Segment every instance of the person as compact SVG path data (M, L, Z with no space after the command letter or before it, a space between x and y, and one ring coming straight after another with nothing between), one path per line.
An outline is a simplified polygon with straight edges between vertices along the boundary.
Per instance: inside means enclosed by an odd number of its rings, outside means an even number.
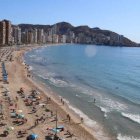
M96 100L94 97L94 102L95 104Z
M70 123L71 118L69 114L67 114L67 118Z
M17 108L17 103L15 103L15 108Z
M6 137L7 136L9 135L9 132L6 130L4 130L3 133Z
M64 106L64 101L62 103Z
M39 122L38 117L35 121L35 126L38 125L38 120Z
M23 92L23 88L21 86L20 91L21 92Z
M18 97L16 95L16 101L18 101Z
M83 123L83 117L81 117L81 123Z
M23 118L25 124L27 121L26 117L24 120Z
M69 114L67 114L67 120L69 118Z
M51 115L52 118L53 115L53 111L50 111Z

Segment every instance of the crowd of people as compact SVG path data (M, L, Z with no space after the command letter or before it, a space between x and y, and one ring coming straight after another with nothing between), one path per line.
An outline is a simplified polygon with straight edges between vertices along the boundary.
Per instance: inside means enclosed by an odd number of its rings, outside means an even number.
M72 131L73 130L69 130L70 127L66 127L67 125L71 126L73 121L71 115L67 113L62 119L59 114L56 107L56 110L54 110L49 106L53 106L53 102L51 98L43 95L42 94L37 88L35 89L30 88L30 91L23 87L20 87L17 92L18 93L11 93L8 84L5 83L3 77L2 79L3 74L3 72L1 76L0 87L1 91L0 96L0 137L11 137L16 135L16 139L22 138L25 139L30 140L39 139L41 133L42 135L42 132L44 136L44 140L54 140L71 139L75 140L78 139ZM2 72L3 66L5 70L6 70L6 66L5 63L11 63L15 61L12 54L16 49L7 48L5 49L0 50L0 56L1 66L0 71ZM24 68L26 72L26 77L28 78L32 78L31 73L29 69L29 65L25 64L24 63ZM59 104L60 106L65 107L66 103L64 99L60 97ZM79 121L80 123L84 123L84 119L81 117ZM5 72L8 76L8 71ZM37 131L37 130L41 130L42 131ZM16 59L19 60L19 58ZM14 83L17 84L19 83Z

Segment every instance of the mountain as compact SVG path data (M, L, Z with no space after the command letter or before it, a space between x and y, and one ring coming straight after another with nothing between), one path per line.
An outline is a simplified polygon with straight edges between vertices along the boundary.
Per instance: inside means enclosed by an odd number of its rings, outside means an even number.
M57 29L56 30L56 34L61 35L70 35L71 31L73 34L74 32L75 38L77 41L76 43L89 44L103 45L116 46L126 46L131 47L140 46L140 44L138 44L125 37L122 35L120 35L112 31L107 30L103 30L97 27L93 28L89 28L91 27L85 25L81 26L74 27L74 26L69 23L65 22L60 22L53 25L43 25L23 24L19 24L20 29L21 27L22 32L26 30L27 29L43 29L46 33L50 31L53 28Z

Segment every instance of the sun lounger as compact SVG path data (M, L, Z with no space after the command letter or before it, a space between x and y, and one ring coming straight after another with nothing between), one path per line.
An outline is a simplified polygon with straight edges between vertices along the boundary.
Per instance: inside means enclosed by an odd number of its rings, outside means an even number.
M17 116L18 115L14 112L13 112L11 113L10 114L11 118L16 118Z
M64 131L64 126L58 126L57 128L49 129L52 131L56 133L57 131L57 133L63 131Z

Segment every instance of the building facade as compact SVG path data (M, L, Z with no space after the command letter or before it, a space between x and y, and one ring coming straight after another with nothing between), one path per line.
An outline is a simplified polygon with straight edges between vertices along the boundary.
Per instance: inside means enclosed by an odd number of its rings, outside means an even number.
M0 45L5 45L6 39L5 41L6 31L6 26L4 21L1 21L0 24Z
M3 45L11 45L12 43L12 31L11 22L7 20L4 20L0 22L0 44Z
M12 29L13 43L14 44L19 44L20 46L21 42L21 28L17 26L14 26Z

